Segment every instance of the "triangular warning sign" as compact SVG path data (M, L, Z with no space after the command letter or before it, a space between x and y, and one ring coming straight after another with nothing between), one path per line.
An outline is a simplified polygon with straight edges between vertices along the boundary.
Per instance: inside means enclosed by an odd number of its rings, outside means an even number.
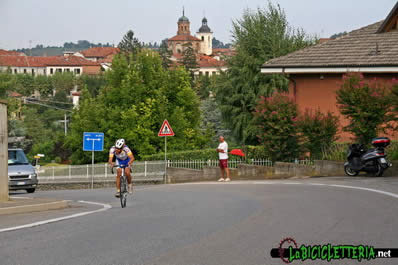
M170 125L167 120L164 120L164 121L158 134L158 136L173 136L175 135Z

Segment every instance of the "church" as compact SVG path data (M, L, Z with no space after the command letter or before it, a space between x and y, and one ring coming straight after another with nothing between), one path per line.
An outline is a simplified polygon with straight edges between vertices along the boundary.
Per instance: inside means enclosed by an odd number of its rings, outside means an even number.
M183 14L178 20L177 24L178 26L177 31L177 35L168 39L167 43L168 45L168 49L172 51L172 55L171 60L178 63L182 58L182 54L188 45L192 47L197 56L198 68L194 75L199 76L204 75L209 76L217 74L221 71L226 71L227 69L226 62L223 60L224 56L231 53L231 49L213 49L212 45L213 33L208 25L208 20L204 17L202 20L202 24L194 36L191 35L189 19L185 15L184 9Z
M172 50L173 54L182 54L185 48L186 44L190 43L197 54L212 55L212 45L213 33L207 24L207 19L204 17L202 20L202 25L196 33L196 37L191 35L190 27L190 23L189 19L185 16L185 12L183 10L183 16L179 18L178 23L177 21L178 27L177 35L173 37L168 39L168 49Z

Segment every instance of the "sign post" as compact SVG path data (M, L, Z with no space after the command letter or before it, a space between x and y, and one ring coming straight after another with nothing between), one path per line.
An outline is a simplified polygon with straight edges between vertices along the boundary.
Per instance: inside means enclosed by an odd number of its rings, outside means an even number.
M91 151L92 153L92 164L91 185L92 190L94 186L94 152L97 151L103 151L104 139L104 135L103 133L93 132L84 132L83 137L83 151Z
M166 137L164 138L165 140L165 180L164 178L165 184L167 181L167 137L169 136L173 136L175 135L168 121L166 120L165 119L159 131L158 136L161 137Z

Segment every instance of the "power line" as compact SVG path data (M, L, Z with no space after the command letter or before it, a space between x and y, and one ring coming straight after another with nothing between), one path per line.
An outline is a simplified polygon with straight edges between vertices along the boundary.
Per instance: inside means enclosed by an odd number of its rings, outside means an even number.
M50 100L43 100L26 98L33 101L44 102L52 103L61 104L66 104L73 105L73 103L65 102L56 101Z
M56 109L68 112L73 112L73 111L66 109L61 108L49 105L48 105L41 103L37 102L36 100L32 101L31 99L27 98L25 100L25 104L34 104L42 106Z

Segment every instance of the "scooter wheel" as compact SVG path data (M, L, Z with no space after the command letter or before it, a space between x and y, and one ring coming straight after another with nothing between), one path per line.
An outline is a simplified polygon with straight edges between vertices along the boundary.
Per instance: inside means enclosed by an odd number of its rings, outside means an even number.
M378 163L377 164L377 170L375 174L376 177L382 177L382 176L384 172L384 168Z
M349 176L356 176L360 173L359 172L352 169L351 168L349 165L345 165L347 166L344 166L344 169L345 173Z

